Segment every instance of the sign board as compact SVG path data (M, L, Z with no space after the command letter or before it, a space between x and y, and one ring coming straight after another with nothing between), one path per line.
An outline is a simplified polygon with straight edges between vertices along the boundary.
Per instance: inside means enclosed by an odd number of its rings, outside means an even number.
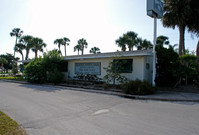
M93 62L91 63L75 63L75 74L87 74L96 75L100 75L101 73L101 63L99 62Z
M163 16L163 10L164 4L162 0L147 0L147 15L151 17L153 17L162 18Z

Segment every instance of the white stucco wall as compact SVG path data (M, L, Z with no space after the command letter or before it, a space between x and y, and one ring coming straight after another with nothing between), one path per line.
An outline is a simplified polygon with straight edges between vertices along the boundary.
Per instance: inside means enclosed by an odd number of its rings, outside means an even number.
M132 73L123 73L120 75L124 75L127 79L132 80L138 79L142 80L146 80L151 81L150 78L151 78L149 73L151 72L147 70L146 69L146 63L151 61L146 57L148 56L135 56L133 57L125 57L122 59L133 59L133 69ZM69 60L68 63L68 74L69 78L72 78L77 75L75 75L75 63L85 63L96 62L100 62L101 64L101 75L98 75L98 77L103 79L103 78L106 74L106 72L104 68L108 66L109 62L113 60L112 58L104 58L102 59L92 59L74 60ZM153 64L150 64L150 68L151 66Z

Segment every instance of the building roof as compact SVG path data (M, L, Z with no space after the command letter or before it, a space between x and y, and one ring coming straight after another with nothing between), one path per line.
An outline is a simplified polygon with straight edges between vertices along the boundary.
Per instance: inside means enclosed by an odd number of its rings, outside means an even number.
M152 56L152 50L137 50L135 51L128 51L122 52L124 51L118 52L111 52L105 53L91 54L79 55L63 56L63 59L66 60L76 60L91 59L95 59L110 58L118 56L123 57L139 56ZM25 60L23 61L17 61L19 62L28 63L32 60Z
M152 50L135 50L137 51L133 51L117 52L102 53L94 54L79 55L65 56L62 58L65 60L71 60L86 59L95 59L110 58L118 56L122 57L137 56L148 56L152 55Z

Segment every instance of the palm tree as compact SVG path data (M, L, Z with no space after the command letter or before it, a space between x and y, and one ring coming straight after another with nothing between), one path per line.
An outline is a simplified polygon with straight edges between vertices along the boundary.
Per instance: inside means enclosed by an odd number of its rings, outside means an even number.
M63 44L65 48L65 57L66 55L66 44L68 47L69 43L67 42L70 42L70 39L65 37L63 39Z
M88 44L86 40L83 38L78 40L78 45L82 46L81 47L80 51L81 49L82 52L82 56L84 53L84 48L87 48Z
M191 0L190 5L191 9L192 9L190 14L191 14L189 17L188 27L188 31L193 33L196 34L197 37L199 37L199 18L198 20L199 16L199 8L198 10L199 1L197 0ZM199 39L197 45L196 50L196 57L197 55L199 59ZM199 64L199 60L198 58L198 62Z
M54 44L58 44L59 52L62 56L62 54L60 48L61 45L64 45L64 42L62 38L58 39L57 38L54 42Z
M24 45L25 45L26 53L25 61L26 60L29 58L29 51L32 47L31 40L32 42L33 37L29 35L24 35L26 36L22 36L19 41L21 43Z
M137 35L138 37L138 34L134 32L130 31L125 34L125 35L127 39L127 45L129 49L129 51L132 51L134 46L137 46L138 42L137 37L138 39Z
M169 43L169 38L165 36L161 36L163 35L157 37L157 39L156 44L159 45L163 46L164 45L169 45L170 41Z
M189 30L191 24L191 27L192 25L197 23L196 20L198 20L198 15L194 18L196 19L191 18L194 16L193 14L195 10L197 13L195 14L198 14L198 4L198 0L165 0L164 14L163 19L163 26L165 27L169 27L175 29L173 28L178 27L180 36L179 41L179 55L185 54L185 50L184 37L185 29L188 28Z
M118 37L120 38L115 41L115 43L119 46L117 47L121 47L121 51L126 51L126 38L122 37Z
M17 43L19 44L16 44L15 49L15 51L20 53L22 56L22 61L24 61L24 59L23 50L27 47L23 44L21 43Z
M92 49L91 47L90 53L97 54L95 53L100 53L100 49L97 47L93 47Z
M23 31L19 28L15 28L11 31L13 32L10 32L10 35L11 37L14 36L16 37L15 45L16 47L17 41L21 36L23 33ZM15 46L14 48L14 58L15 56Z
M142 38L138 37L136 43L137 41L137 46L136 44L137 50L142 50L142 46L143 42Z
M116 43L116 45L117 43L119 48L120 46L122 51L126 51L126 45L129 49L129 51L132 51L134 46L137 46L138 44L138 40L137 33L133 32L134 31L130 31L128 32L121 37L115 41Z
M80 49L81 51L81 46L80 45L76 45L74 48L74 52L77 51L78 51L78 56L79 54Z
M43 52L43 48L47 46L46 45L41 38L33 38L32 42L31 40L32 47L32 51L35 52L35 58L37 58L38 52L39 51Z
M152 43L149 41L145 39L141 42L140 46L143 50L152 49L153 47Z

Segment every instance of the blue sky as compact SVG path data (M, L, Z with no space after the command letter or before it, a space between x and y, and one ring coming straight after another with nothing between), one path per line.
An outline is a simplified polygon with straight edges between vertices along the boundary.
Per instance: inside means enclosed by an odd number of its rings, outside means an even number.
M30 35L42 38L47 45L44 51L49 51L58 47L52 43L56 38L68 37L71 41L69 46L67 46L67 55L75 55L78 53L73 51L73 47L77 44L77 40L84 37L88 43L88 47L85 51L85 53L89 53L90 48L96 46L100 48L101 52L112 52L121 49L115 44L115 40L124 33L128 31L133 31L137 33L139 37L153 41L153 19L146 15L146 0L0 0L0 19L1 17L0 26L0 54L11 53L13 54L13 49L15 41L15 37L10 37L10 33L13 28L20 28L24 31L24 35ZM178 44L179 36L178 29L164 28L160 20L158 20L157 31L157 36L162 35L168 36L172 45L174 44ZM185 37L185 46L191 50L195 50L198 38L197 37L191 38L191 34L186 32ZM30 57L34 56L34 52L30 52ZM21 58L20 54L15 55ZM62 51L64 52L64 47L62 47Z

